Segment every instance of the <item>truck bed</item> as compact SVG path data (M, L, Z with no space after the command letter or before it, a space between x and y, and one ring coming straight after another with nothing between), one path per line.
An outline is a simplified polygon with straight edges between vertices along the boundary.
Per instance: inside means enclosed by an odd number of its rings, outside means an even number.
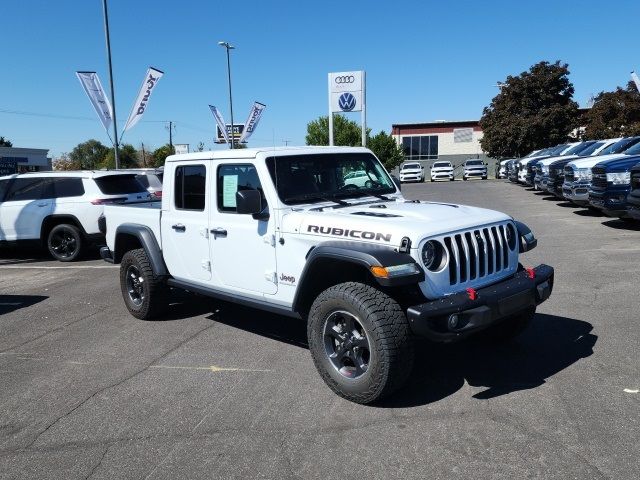
M161 242L160 228L161 208L161 201L155 201L151 202L145 202L123 205L106 205L104 209L104 214L107 228L106 235L106 244L113 252L115 247L115 239L116 229L119 225L128 224L142 225L150 229L159 243Z

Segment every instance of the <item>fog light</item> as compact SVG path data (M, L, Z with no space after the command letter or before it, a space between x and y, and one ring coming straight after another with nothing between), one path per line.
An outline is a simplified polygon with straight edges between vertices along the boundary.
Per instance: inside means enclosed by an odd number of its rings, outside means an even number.
M448 327L450 330L454 330L457 328L459 321L459 316L456 314L452 314L449 316L448 323Z

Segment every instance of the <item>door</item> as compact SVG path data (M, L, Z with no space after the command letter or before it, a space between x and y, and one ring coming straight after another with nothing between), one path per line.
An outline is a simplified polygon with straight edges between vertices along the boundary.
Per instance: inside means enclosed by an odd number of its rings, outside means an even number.
M205 161L201 164L188 163L175 165L173 173L173 191L168 203L168 209L162 211L161 223L163 255L165 262L170 273L174 278L195 283L204 283L211 279L211 267L209 255L209 239L208 228L211 192L211 185L209 169L210 162Z
M52 209L52 199L42 198L44 177L21 177L10 180L6 189L4 200L0 205L0 238L9 241L32 239L39 239L42 222Z
M268 207L255 166L251 164L229 164L218 164L215 174L216 193L213 197L216 207L211 209L210 238L212 267L215 283L221 286L244 290L255 293L275 294L277 290L275 238L275 220L274 215L268 218L256 219L250 214L238 214L236 210L236 191L246 189L256 189L262 193L263 212L268 212Z

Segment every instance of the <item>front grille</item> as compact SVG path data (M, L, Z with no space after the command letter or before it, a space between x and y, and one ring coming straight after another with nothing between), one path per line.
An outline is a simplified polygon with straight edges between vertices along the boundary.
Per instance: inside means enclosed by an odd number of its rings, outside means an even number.
M636 173L634 173L631 178L631 190L640 189L640 172Z
M573 168L568 166L565 166L564 171L565 181L571 183L575 182L574 172Z
M554 168L550 168L549 173L549 179L553 181L555 181L558 177L560 173L560 169L555 167Z
M449 259L449 281L450 285L462 284L496 274L509 269L510 250L508 245L506 228L513 228L506 225L498 225L464 232L443 238ZM515 232L511 232L515 237Z
M527 167L527 173L529 174L533 173L534 169L534 166L530 164L528 164Z
M606 189L607 187L606 171L604 167L596 167L598 166L592 168L592 187L602 189Z

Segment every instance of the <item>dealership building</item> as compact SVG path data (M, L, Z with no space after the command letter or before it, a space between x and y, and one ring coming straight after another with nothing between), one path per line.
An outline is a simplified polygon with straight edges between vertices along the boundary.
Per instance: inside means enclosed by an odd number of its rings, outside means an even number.
M49 149L18 148L10 147L0 147L0 176L18 173L41 171L48 171L52 170L52 160L48 156Z
M424 123L405 123L392 125L392 134L395 140L402 148L407 161L416 161L429 168L435 160L449 161L455 166L462 164L465 160L478 158L489 163L489 173L493 172L495 161L489 158L482 150L480 143L483 133L478 120L468 120L464 121L439 121Z

